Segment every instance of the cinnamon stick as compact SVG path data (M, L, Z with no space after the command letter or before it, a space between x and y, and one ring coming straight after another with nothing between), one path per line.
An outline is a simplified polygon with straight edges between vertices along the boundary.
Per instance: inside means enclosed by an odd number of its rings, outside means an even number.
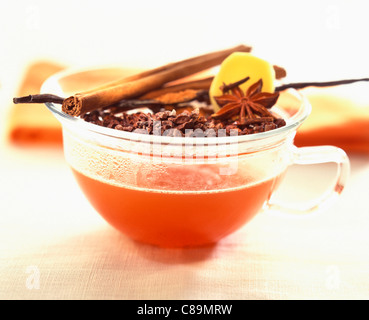
M163 95L187 90L208 90L210 87L213 80L213 77L208 77L206 78L190 81L185 82L174 85L166 86L162 88L155 90L149 92L139 97L140 100L153 99L154 99Z
M197 90L187 89L187 90L165 94L154 99L148 99L144 100L134 99L122 100L115 104L106 108L110 110L114 110L114 113L121 112L142 107L146 107L152 109L159 109L166 106L173 108L179 107L179 104L195 100L204 99L208 98L208 90Z
M140 96L152 90L158 89L166 83L188 76L215 66L221 63L227 56L236 51L249 52L252 48L242 45L230 49L219 51L184 60L151 70L139 74L129 78L125 78L120 81L112 83L108 86L104 86L91 91L76 94L64 100L62 107L62 111L73 116L78 116L87 112L112 105L123 99L127 99Z
M251 52L252 48L244 45L240 45L233 48L216 52L206 54L190 58L176 62L170 63L169 64L152 69L148 70L126 77L122 78L106 84L94 89L86 91L87 92L107 88L118 85L128 82L144 78L145 77L153 75L160 72L168 70L177 66L181 66L185 63L189 63L194 62L197 60L209 57L211 55L220 55L224 57L225 51L230 51L230 53L238 51L241 52ZM281 70L285 70L282 67Z
M190 89L197 90L207 90L209 89L214 78L213 76L205 78L181 83L174 85L166 86L162 88L148 92L145 94L139 97L139 99L153 99L159 96L169 93L177 92L186 90ZM285 69L279 66L274 65L273 67L275 71L276 75L276 79L280 79L285 77L287 73Z
M275 65L273 66L275 73L275 75L276 79L280 79L285 78L287 74L286 70L282 67Z

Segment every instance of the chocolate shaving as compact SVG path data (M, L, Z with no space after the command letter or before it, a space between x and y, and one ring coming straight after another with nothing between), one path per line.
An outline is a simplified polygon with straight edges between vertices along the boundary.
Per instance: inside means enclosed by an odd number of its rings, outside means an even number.
M271 117L252 119L243 123L229 120L218 120L211 117L205 117L200 113L198 109L192 110L191 112L186 110L181 113L177 113L174 109L171 111L161 111L153 114L140 112L130 114L124 113L120 115L113 115L107 110L94 111L81 116L86 121L98 125L118 130L139 133L183 137L199 137L219 136L219 130L223 130L222 135L232 135L235 131L239 135L243 135L250 134L272 130L283 126L286 124L284 120Z

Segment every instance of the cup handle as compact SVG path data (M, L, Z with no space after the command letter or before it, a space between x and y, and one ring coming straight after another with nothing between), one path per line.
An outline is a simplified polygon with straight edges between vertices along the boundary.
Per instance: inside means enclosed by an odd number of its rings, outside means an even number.
M292 206L285 203L279 202L272 197L267 203L267 207L272 210L276 210L280 212L285 212L295 214L307 214L315 212L333 203L342 192L347 182L350 172L350 164L348 156L342 149L332 146L303 147L299 148L293 146L293 153L292 164L305 165L328 163L332 162L337 164L337 171L334 185L325 192L322 196L304 203L300 203L296 206Z

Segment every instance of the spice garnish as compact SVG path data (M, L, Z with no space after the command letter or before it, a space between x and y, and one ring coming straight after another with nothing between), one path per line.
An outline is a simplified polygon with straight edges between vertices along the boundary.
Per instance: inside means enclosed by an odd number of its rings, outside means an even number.
M279 93L274 93L262 92L263 83L261 79L249 87L245 93L239 87L241 81L245 82L249 79L246 78L237 82L237 86L233 86L232 84L222 86L224 95L220 96L214 97L221 109L211 116L215 119L222 120L227 120L232 119L238 116L236 120L237 125L245 126L258 123L275 122L273 121L279 119L268 110L276 103L279 97ZM228 94L225 90L232 91Z

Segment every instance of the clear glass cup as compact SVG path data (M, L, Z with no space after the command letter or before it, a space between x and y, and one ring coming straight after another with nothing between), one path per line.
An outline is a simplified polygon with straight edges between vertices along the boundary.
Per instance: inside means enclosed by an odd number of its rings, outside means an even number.
M213 244L242 227L263 209L273 208L283 212L302 214L314 212L337 197L342 191L349 175L349 160L344 151L332 146L323 146L298 148L293 145L296 131L310 113L311 107L306 98L293 89L281 93L276 110L286 121L286 127L251 135L185 138L124 132L95 125L62 113L59 106L51 103L45 104L62 124L65 156L81 188L92 205L108 223L134 240L164 247L188 247ZM313 164L331 162L337 163L337 172L334 185L318 198L308 203L300 203L294 206L279 202L272 195L281 183L289 166L293 164ZM42 92L68 96L71 82L79 82L81 72L63 72L48 79L42 87ZM99 70L89 70L85 76L99 80Z

